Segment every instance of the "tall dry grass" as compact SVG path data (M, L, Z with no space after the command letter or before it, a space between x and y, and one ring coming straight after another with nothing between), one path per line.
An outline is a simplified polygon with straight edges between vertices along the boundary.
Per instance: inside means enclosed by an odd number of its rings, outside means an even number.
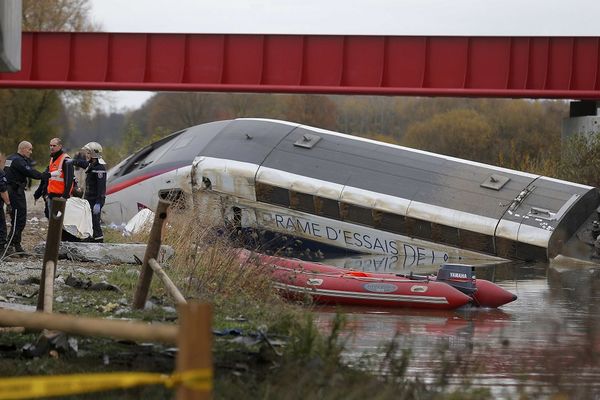
M190 208L182 209L171 207L164 232L163 243L172 246L175 252L174 258L169 261L169 274L182 292L185 297L212 302L218 314L232 316L253 315L264 322L268 319L272 322L277 318L276 314L281 314L284 302L273 289L269 268L252 261L242 261L238 254L238 241L232 238L229 232L221 227L211 226L201 215Z

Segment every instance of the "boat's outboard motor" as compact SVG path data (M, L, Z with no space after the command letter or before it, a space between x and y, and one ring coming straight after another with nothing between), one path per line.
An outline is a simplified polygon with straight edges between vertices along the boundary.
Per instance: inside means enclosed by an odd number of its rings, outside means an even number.
M437 274L437 281L446 283L466 294L470 296L477 291L475 279L475 270L473 266L460 264L443 264L440 268Z

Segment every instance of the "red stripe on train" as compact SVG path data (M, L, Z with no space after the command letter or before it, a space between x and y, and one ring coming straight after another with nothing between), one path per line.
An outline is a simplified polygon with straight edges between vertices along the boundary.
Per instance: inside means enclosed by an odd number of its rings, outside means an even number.
M132 178L114 185L109 185L106 194L108 195L113 194L134 185L151 178L176 169L178 168L172 168L170 169L162 170Z

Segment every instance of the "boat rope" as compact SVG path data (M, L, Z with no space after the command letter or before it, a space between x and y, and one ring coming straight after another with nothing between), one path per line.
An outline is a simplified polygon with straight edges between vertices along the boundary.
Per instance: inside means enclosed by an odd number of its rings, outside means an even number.
M301 274L309 274L316 275L320 277L339 278L354 279L359 281L372 282L383 282L406 283L414 284L416 282L425 282L421 279L415 280L407 277L403 277L404 279L395 278L394 275L390 275L390 278L370 276L363 272L358 271L354 271L335 273L328 273L306 270L304 268L298 269L288 267L284 267L272 264L271 267L275 270L279 270ZM353 273L365 274L365 276L355 275ZM428 276L427 282L431 281Z

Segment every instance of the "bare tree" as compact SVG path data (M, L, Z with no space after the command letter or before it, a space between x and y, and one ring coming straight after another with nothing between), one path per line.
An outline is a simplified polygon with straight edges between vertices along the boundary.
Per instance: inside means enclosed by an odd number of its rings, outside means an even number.
M100 29L99 25L94 23L90 18L91 4L89 0L23 0L23 12L22 29L26 31L96 31Z

